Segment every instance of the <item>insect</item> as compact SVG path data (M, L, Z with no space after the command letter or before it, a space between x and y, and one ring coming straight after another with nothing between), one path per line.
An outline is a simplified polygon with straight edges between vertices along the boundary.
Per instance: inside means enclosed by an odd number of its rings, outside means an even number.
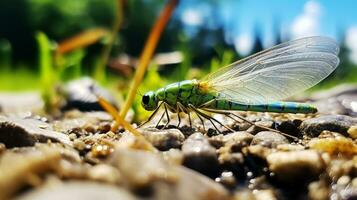
M168 85L155 91L150 91L144 94L142 98L142 106L149 111L153 111L152 115L148 118L147 122L151 120L162 105L165 109L158 123L158 125L166 113L167 120L166 127L170 121L168 110L178 114L178 126L180 125L181 119L179 113L183 112L188 114L190 124L192 127L190 113L196 113L200 119L204 128L203 118L208 119L219 132L214 122L228 128L216 119L206 113L214 113L223 114L233 119L233 115L241 119L243 118L228 111L249 111L266 112L289 113L314 113L318 111L315 106L304 103L284 102L279 100L287 98L299 92L301 92L313 86L328 76L337 66L339 62L337 55L339 51L338 45L333 39L326 37L314 36L299 39L280 44L269 49L260 52L222 68L208 75L201 80L186 80Z

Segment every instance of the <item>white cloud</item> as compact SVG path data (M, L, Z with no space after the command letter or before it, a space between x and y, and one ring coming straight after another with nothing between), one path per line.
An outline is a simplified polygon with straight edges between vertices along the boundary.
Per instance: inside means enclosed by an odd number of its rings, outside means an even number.
M244 55L248 55L250 52L252 48L253 44L253 39L251 35L249 34L241 34L241 35L235 38L234 40L234 44L235 48L240 54Z
M346 33L346 45L350 50L351 51L349 56L352 61L357 64L357 25L356 25L349 28Z
M181 19L186 25L197 26L202 24L203 22L203 18L201 14L201 13L196 10L190 9L188 9L184 11L181 17Z
M322 9L320 4L316 1L315 0L311 0L305 3L303 12L299 15L297 16L293 22L291 29L292 36L294 39L308 36L317 35L319 34L319 28L320 18L322 13Z

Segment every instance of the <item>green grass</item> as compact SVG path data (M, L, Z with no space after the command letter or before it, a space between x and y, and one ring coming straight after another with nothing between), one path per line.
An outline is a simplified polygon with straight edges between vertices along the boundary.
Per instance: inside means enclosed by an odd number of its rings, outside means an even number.
M12 70L0 70L0 91L19 91L34 90L38 90L40 87L40 77L39 73L37 73L28 69L24 68L18 68L20 69Z

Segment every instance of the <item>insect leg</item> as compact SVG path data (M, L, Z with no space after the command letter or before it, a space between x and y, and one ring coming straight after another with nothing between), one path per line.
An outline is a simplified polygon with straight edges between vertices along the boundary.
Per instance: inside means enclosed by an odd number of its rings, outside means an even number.
M181 123L180 110L181 110L179 105L177 103L176 108L176 109L178 120L177 128L179 128L179 127Z
M205 132L205 125L203 120L201 116L194 110L190 108L190 110L191 110L197 115L201 122L204 130ZM189 107L190 107L190 106L189 105ZM192 126L191 127L192 129Z
M193 109L194 110L205 118L209 120L210 120L210 121L219 132L220 132L216 127L212 121L212 120L216 122L227 129L228 130L233 132L235 131L230 128L226 126L213 117L210 116L202 112L196 108L192 105L190 105L191 109Z
M192 130L192 123L191 119L190 112L187 113L188 115L190 127Z
M158 127L165 114L165 112L163 112L159 120L156 125L156 129Z
M222 114L236 121L238 121L229 115L232 115L250 124L260 128L263 129L271 131L276 132L287 137L289 137L295 140L298 140L298 138L293 136L271 128L255 124L254 122L250 121L239 115L226 111L218 111L210 109L201 109L207 111L207 112L211 112L215 113Z
M164 106L167 119L167 122L164 127L165 128L169 125L170 121L170 119L167 107L166 103L165 102Z
M141 127L152 120L152 119L156 114L162 105L163 103L162 101L159 105L153 112L145 122L144 122L140 125L137 127L140 128Z

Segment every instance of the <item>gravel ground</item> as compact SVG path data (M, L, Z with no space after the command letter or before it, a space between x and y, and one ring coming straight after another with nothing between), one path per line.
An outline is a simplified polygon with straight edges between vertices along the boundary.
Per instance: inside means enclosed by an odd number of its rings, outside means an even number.
M139 130L143 135L157 150L145 152L140 144L130 133L122 129L115 132L110 131L113 122L110 115L102 111L87 112L75 110L67 110L59 117L44 116L32 113L6 108L5 99L0 99L0 107L3 107L0 122L0 199L171 199L313 199L357 199L357 87L345 86L312 96L309 100L318 106L320 112L315 115L262 113L247 112L237 113L261 126L265 126L282 132L293 137L286 136L273 131L265 130L245 122L236 122L218 115L214 116L235 131L230 132L219 126L221 133L216 131L208 121L204 129L199 119L194 119L192 129L185 118L180 128L175 127L175 115L172 115L171 126L155 128L155 120ZM36 107L41 104L35 102Z

